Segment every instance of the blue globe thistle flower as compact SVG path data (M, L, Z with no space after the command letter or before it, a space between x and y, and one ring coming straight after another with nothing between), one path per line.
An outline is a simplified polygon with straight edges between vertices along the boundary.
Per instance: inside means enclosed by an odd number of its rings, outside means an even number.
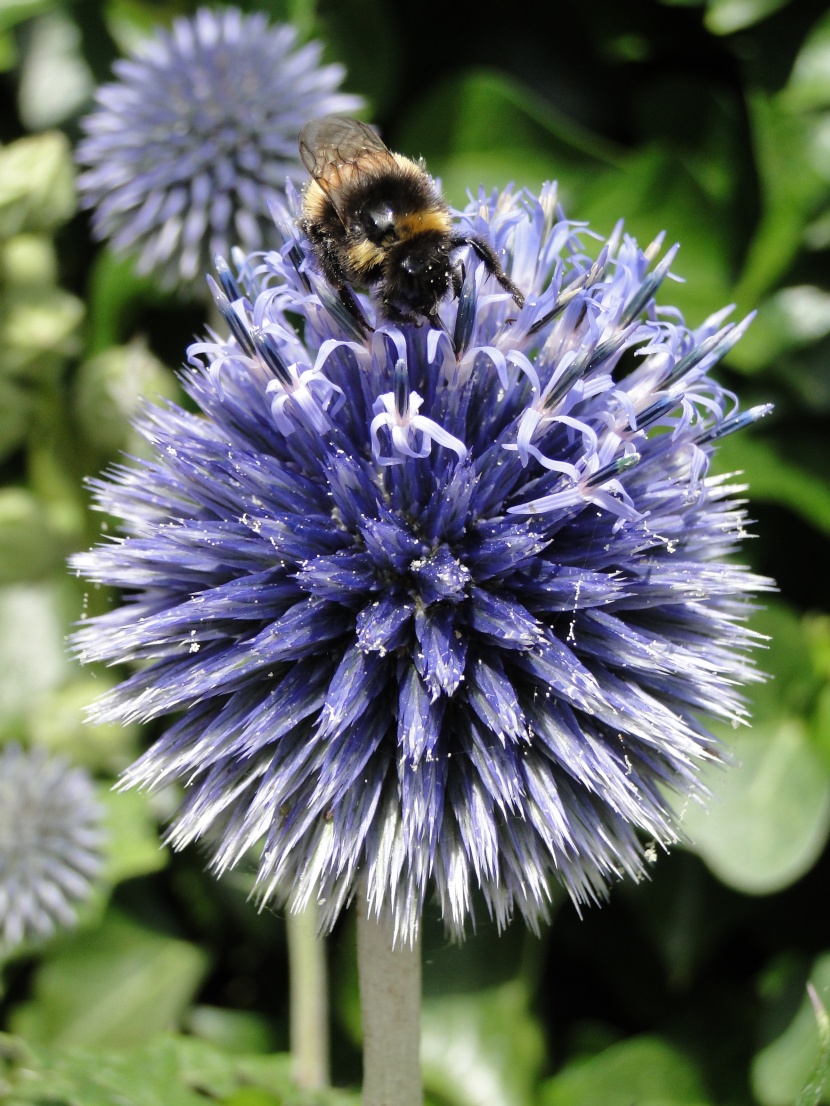
M290 25L269 25L264 14L245 15L233 8L216 12L202 8L191 18L176 19L170 31L159 30L129 57L114 63L115 81L97 90L97 108L81 122L85 135L78 147L77 160L86 169L77 180L84 207L93 208L92 227L97 239L108 239L114 252L135 255L139 273L156 273L167 286L192 283L211 267L214 255L239 242L251 251L276 242L267 205L284 192L286 175L300 170L295 136L308 117L360 108L361 98L337 92L345 72L340 65L320 66L321 44L314 41L298 48L296 31Z
M94 882L103 868L102 810L96 800L93 782L86 771L40 749L25 751L15 744L0 749L0 949L11 950L25 942L50 937L59 927L70 928L76 921L75 907L90 897Z
M184 385L202 414L151 406L141 425L157 457L93 483L100 508L125 520L126 534L74 559L79 574L130 591L126 604L83 625L74 642L84 661L137 662L142 667L97 704L95 719L128 722L172 717L167 729L124 777L125 787L183 783L185 795L168 837L175 847L210 839L217 874L260 847L257 886L262 898L299 907L316 897L329 927L365 875L371 907L392 906L398 936L411 939L432 888L449 929L460 934L472 915L475 888L500 926L517 910L535 928L559 883L578 904L597 899L618 876L642 877L649 847L679 838L672 798L699 793L698 766L722 753L700 716L741 722L747 713L736 685L757 678L747 653L757 638L744 624L752 593L771 585L728 559L744 535L742 488L708 472L716 439L757 419L767 408L743 411L709 373L745 330L721 312L690 330L677 310L654 301L676 253L641 248L618 227L594 260L586 252L587 230L560 215L552 186L540 194L483 195L463 213L461 230L490 242L527 299L521 311L468 251L460 297L440 306L444 329L382 323L366 296L360 307L377 328L365 339L315 267L308 244L286 214L280 251L244 260L236 277L222 261L214 294L232 337L209 336L191 347Z

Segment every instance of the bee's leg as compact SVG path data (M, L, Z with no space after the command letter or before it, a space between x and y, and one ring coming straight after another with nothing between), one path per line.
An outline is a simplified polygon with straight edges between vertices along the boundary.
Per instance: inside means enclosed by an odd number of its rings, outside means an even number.
M364 336L374 331L365 318L347 283L335 249L332 244L332 237L310 220L305 219L300 222L301 229L307 236L313 248L315 256L326 282L336 293L339 299Z
M463 264L457 263L450 268L450 279L453 298L459 298L465 275L465 270Z
M400 307L395 301L382 295L380 306L384 318L393 323L419 325L423 317L408 309Z
M372 333L374 328L368 323L363 314L349 287L345 283L335 287L338 297L343 305L358 325L364 335Z
M456 236L451 239L451 249L456 249L466 245L471 246L489 272L511 295L519 307L523 307L525 300L524 294L509 278L504 272L497 255L491 246L476 236Z

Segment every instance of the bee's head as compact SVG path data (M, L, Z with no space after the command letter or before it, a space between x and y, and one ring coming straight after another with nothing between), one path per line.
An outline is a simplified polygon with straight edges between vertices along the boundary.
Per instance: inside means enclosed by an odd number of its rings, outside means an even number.
M420 234L401 243L390 253L386 276L387 289L395 299L414 313L424 315L432 314L440 301L447 295L450 283L450 270L449 249L445 236L438 234Z

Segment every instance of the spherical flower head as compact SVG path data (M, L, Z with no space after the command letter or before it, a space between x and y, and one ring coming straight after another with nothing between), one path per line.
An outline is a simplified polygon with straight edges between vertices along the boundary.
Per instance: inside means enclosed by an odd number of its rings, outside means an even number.
M536 928L560 884L578 904L599 898L618 876L642 877L647 853L678 838L676 804L699 792L698 769L721 752L701 716L742 722L746 712L736 685L756 677L748 655L755 638L744 622L752 593L770 584L729 560L744 532L741 489L708 472L716 438L758 418L765 408L742 413L709 372L744 330L721 313L690 330L677 310L655 304L675 251L658 260L659 242L644 251L618 228L600 250L583 227L565 220L549 186L540 194L481 195L461 216L460 233L483 237L527 298L521 310L470 249L460 251L462 290L440 306L442 327L386 324L363 295L359 306L375 329L365 335L322 278L295 221L286 215L282 250L247 260L236 277L222 264L215 296L231 334L193 344L184 385L203 414L151 407L142 423L157 460L118 468L94 486L101 509L125 519L126 535L75 559L78 573L131 591L128 603L83 625L74 641L84 660L139 661L142 667L99 703L94 717L125 722L173 717L166 731L125 776L125 785L156 787L178 779L186 790L169 838L177 848L203 837L219 873L259 849L257 886L263 899L300 907L315 897L329 926L365 876L370 909L392 908L399 939L414 937L426 897L434 891L449 930L460 934L471 919L476 889L500 926L517 910Z
M0 751L0 950L11 950L25 942L49 937L59 928L71 927L76 921L75 907L88 899L103 865L102 811L96 799L93 782L86 771L40 749L25 750L11 744Z
M267 205L284 193L286 175L301 172L295 135L309 117L360 108L361 99L338 91L345 70L339 65L320 66L321 45L315 41L298 47L296 31L289 25L269 25L264 14L243 15L237 8L220 11L201 9L193 17L175 20L170 31L159 30L129 57L114 64L117 81L98 88L96 109L81 122L85 135L77 149L77 159L85 170L77 180L83 204L92 210L93 233L117 252L137 256L137 271L156 274L167 286L201 284L216 252L227 253L233 243L252 251L276 240Z

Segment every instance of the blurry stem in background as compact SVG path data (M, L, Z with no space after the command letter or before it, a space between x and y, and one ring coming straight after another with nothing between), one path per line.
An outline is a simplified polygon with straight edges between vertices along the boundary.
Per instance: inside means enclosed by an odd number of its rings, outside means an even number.
M378 919L367 902L366 890L364 882L357 898L357 948L363 1040L363 1106L422 1106L423 1096L420 1062L421 963L419 941L412 947L405 944L393 948L394 928L390 912L384 911Z
M292 1075L298 1087L311 1090L329 1087L328 992L325 941L318 936L318 911L316 902L312 902L300 913L289 912L286 919L289 963L290 995L290 1044L292 1063Z

